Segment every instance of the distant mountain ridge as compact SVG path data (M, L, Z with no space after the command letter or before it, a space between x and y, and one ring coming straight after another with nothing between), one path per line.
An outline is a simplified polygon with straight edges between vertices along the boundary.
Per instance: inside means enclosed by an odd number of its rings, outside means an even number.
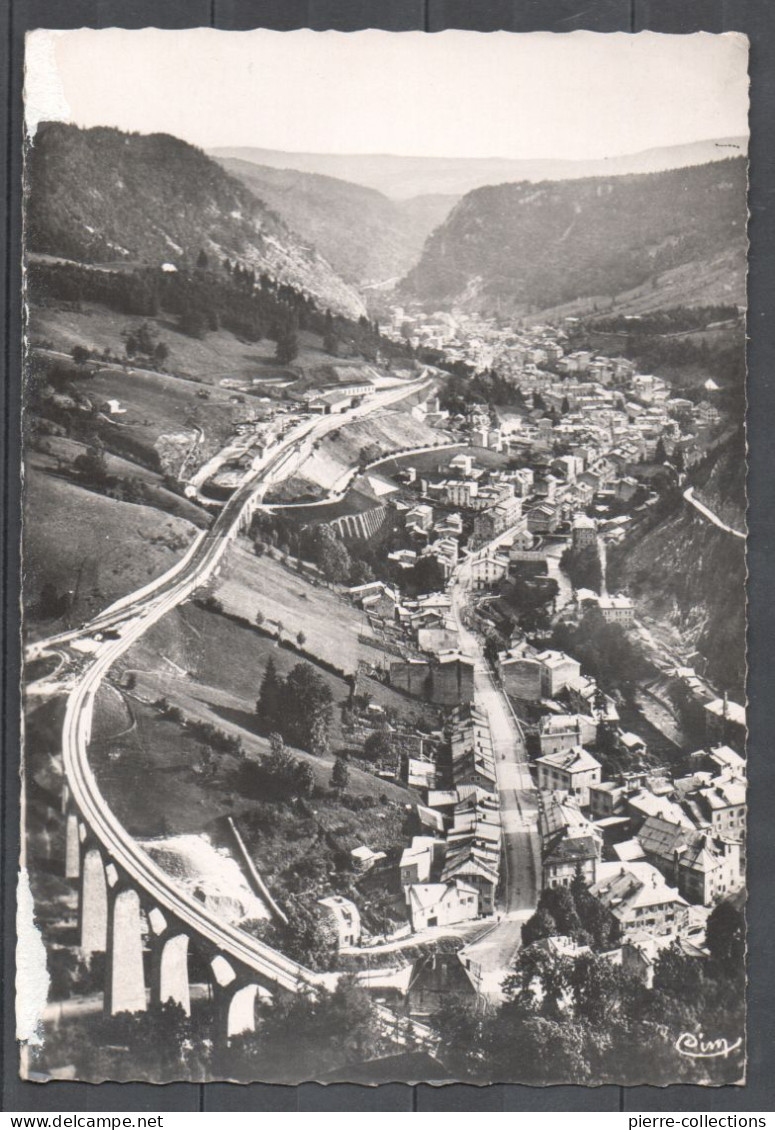
M727 259L730 287L724 301L745 303L746 208L747 170L744 157L658 173L552 182L505 184L477 189L466 195L427 240L421 260L400 286L401 296L435 305L456 305L475 310L494 310L522 314L564 304L588 296L616 296L648 283L656 288L662 275L688 265L699 278L707 267L709 278L722 253ZM701 286L692 290L692 303L702 303L704 298Z
M384 154L324 154L288 152L250 147L229 147L212 149L210 154L220 159L235 158L263 166L325 175L375 189L392 199L405 200L412 197L438 193L460 196L479 187L507 182L577 179L592 176L616 176L660 171L703 164L733 156L744 156L747 152L747 139L743 137L726 137L652 149L608 158L584 160L540 159L415 157Z
M107 127L84 129L63 123L44 123L39 127L26 158L26 226L28 250L89 262L144 262L155 266L167 261L175 265L194 267L201 249L214 261L229 257L313 296L320 306L356 319L367 312L358 293L340 278L323 256L308 248L267 205L202 151L168 134L132 135Z
M457 201L457 197L437 195L400 202L389 199L375 189L321 174L259 165L245 160L218 157L218 161L228 173L238 179L273 210L288 226L322 255L346 281L355 285L369 284L404 275L418 260L426 237L446 216Z

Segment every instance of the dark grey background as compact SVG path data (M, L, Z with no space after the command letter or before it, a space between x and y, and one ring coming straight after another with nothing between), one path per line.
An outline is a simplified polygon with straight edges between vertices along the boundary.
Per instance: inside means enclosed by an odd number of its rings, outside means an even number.
M0 906L4 915L2 1000L4 1024L1 1110L32 1111L385 1111L768 1111L775 1109L775 1003L772 996L775 925L770 877L775 867L775 852L768 836L773 807L775 696L772 692L775 571L770 560L775 536L773 454L775 326L766 316L775 306L775 6L773 0L77 0L0 0L0 82L4 91L5 146L0 146L0 166L9 205L0 238L4 255L0 282L5 334L2 353L3 430L0 484L5 500L2 512L3 774L2 828L5 857L0 876ZM21 106L24 31L29 28L79 26L269 28L440 30L447 28L524 31L658 31L672 33L743 31L751 39L751 91L748 439L750 444L749 637L749 996L749 1082L744 1088L679 1086L663 1088L571 1087L386 1085L372 1088L352 1085L192 1085L29 1083L20 1081L14 1033L15 884L19 845L19 424L21 331L20 224Z

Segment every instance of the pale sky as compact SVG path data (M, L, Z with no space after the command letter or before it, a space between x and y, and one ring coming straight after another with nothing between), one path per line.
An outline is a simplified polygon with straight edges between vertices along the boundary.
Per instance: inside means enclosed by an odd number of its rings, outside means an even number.
M28 36L26 95L28 127L48 119L70 120L81 126L107 125L145 133L168 132L204 148L244 146L317 153L386 153L420 156L594 159L690 141L748 133L747 39L739 34L673 35L575 32L571 34L326 32L82 29L73 31L35 31Z

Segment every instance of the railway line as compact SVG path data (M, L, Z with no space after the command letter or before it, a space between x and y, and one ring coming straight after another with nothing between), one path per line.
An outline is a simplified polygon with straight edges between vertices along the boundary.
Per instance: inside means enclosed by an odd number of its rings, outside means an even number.
M314 972L222 920L202 903L186 894L148 855L122 826L102 795L88 758L96 693L112 665L157 621L190 596L213 576L228 546L262 500L269 481L282 470L285 463L310 438L422 390L427 382L422 379L377 393L371 400L335 418L312 418L295 427L267 459L232 495L209 530L202 533L175 566L154 582L116 602L83 627L32 645L27 652L27 660L49 653L52 649L90 639L95 645L93 655L82 670L67 700L62 736L63 761L69 799L89 833L109 860L144 898L193 937L204 940L208 948L236 964L249 978L294 992L303 987L333 986L338 974ZM383 1028L399 1041L408 1039L402 1019L381 1006L378 1014ZM412 1026L419 1039L433 1039L429 1030L423 1032ZM94 639L109 631L109 639Z

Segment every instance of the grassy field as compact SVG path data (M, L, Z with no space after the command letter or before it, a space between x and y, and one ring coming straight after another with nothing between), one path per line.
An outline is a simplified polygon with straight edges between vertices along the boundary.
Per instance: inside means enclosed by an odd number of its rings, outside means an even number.
M284 518L302 525L311 522L328 522L341 516L364 513L383 503L385 499L375 497L368 478L359 476L344 497L328 504L306 507L297 505L281 512ZM267 502L275 501L274 497L267 496Z
M253 621L258 610L266 616L264 627L275 630L278 618L283 624L283 638L295 641L299 630L305 635L304 650L350 674L356 674L361 663L384 670L396 656L386 650L372 630L365 615L343 593L321 583L313 584L305 577L266 554L259 558L242 542L230 551L225 561L215 594L226 611ZM432 709L420 701L406 696L372 677L361 681L376 704L395 711L403 719L412 724L427 720Z
M186 604L161 620L134 647L127 658L126 665L139 673L139 680L154 697L185 698L219 712L224 719L253 728L255 704L266 663L271 655L281 675L303 660L295 651L280 646L260 631L193 604ZM265 556L260 559L236 551L248 568L240 580L238 573L216 593L225 610L251 621L261 603L267 616L264 627L274 631L275 625L267 600L261 601L259 594L270 591L282 610L283 638L294 642L299 629L305 632L304 652L316 655L348 674L357 671L359 658L377 666L391 659L373 636L373 643L359 642L362 614L331 590L314 586ZM361 680L376 704L392 709L410 723L428 717L429 708L374 679ZM347 680L320 667L319 672L331 689L336 705L346 701L351 690ZM342 740L337 708L332 736L335 743Z
M262 341L254 344L241 341L228 331L222 330L208 333L200 340L181 333L173 322L164 317L154 319L117 313L97 304L82 302L79 312L57 305L32 308L30 322L30 337L33 342L48 342L53 348L69 352L78 343L99 354L107 348L116 356L124 356L124 330L136 331L143 322L150 322L171 351L165 366L170 372L215 386L220 379L232 377L249 379L262 374L272 376L265 363L273 357L274 342ZM277 369L274 375L280 375L283 370Z
M196 778L201 755L201 740L193 738L185 727L161 717L151 704L163 697L180 708L185 719L206 721L239 738L249 758L266 754L269 742L256 731L255 706L265 665L271 655L280 674L287 674L301 659L255 631L195 605L187 605L169 614L140 639L121 662L122 683L132 673L133 691L124 693L127 707L136 725L127 724L127 714L117 706L114 689L104 692L97 702L93 759L106 779L122 778L112 794L131 816L134 831L143 835L204 830L203 814L209 822L221 811L217 797L212 816L207 803L167 804L178 783L187 788L188 774ZM387 795L390 800L403 803L413 799L406 789L353 767L349 789L354 795ZM335 709L331 754L321 757L297 750L297 755L311 764L319 787L327 788L341 733L339 710ZM345 680L318 668L334 697L336 707L348 697L349 687ZM227 769L235 759L219 754ZM129 783L142 777L142 789ZM223 788L235 788L230 777Z
M414 829L417 793L352 765L346 792L338 795L329 785L341 731L338 709L332 734L332 753L322 756L293 751L314 770L315 792L305 804L267 797L250 763L268 754L268 740L255 731L254 706L263 671L270 655L284 675L300 658L257 632L217 613L189 604L167 616L147 633L121 662L122 688L105 685L96 702L94 736L88 755L110 808L130 833L142 839L206 833L215 845L232 846L224 817L233 817L261 874L281 903L290 895L311 901L336 889L356 898L368 922L380 927L385 921L402 922L405 912L397 882L396 864ZM207 722L240 741L244 758L218 752L211 758L203 741L191 731L194 721ZM347 870L348 852L362 844L387 856L377 870L362 879ZM319 669L339 705L350 693L345 680ZM182 721L167 718L153 705L162 696L181 711ZM131 690L125 688L131 671Z
M202 778L202 743L173 722L161 719L153 707L141 701L129 699L137 727L120 737L107 741L95 737L90 747L89 756L100 786L111 809L122 824L134 836L145 837L210 831L219 818L236 810L232 794L239 767L238 759L220 754L217 774L205 787ZM103 705L99 704L94 715L98 719Z
M214 845L233 848L225 817L233 818L262 876L281 903L290 893L312 900L332 890L332 878L354 847L364 845L388 855L379 872L366 877L363 894L352 889L362 908L379 922L386 909L400 922L403 913L398 890L396 866L401 850L411 836L412 811L418 799L409 791L352 767L347 792L340 796L329 789L332 760L297 754L313 766L318 789L306 806L287 801L269 801L257 793L249 762L266 751L265 742L241 731L248 761L219 753L211 766L203 755L203 746L185 727L161 717L155 708L134 695L127 697L129 710L137 725L118 737L93 741L89 753L102 791L115 815L132 835L144 839L206 833ZM115 724L115 707L111 704L110 725L100 724L103 735ZM342 890L349 878L336 879L334 889ZM97 717L107 704L103 695L97 703Z
M150 491L150 497L145 503L199 526L209 526L212 516L205 508L164 487L162 475L130 460L105 450L105 465L108 474L124 481L131 479L146 484ZM69 469L74 460L87 451L87 444L67 437L46 437L46 451L29 450L25 467L62 478L68 478L72 473Z
M215 387L224 379L257 381L256 392L276 397L283 387L293 391L337 381L327 370L330 365L359 368L364 364L360 358L333 358L323 351L320 338L303 330L299 335L300 353L289 368L278 365L275 356L276 343L268 338L255 343L241 340L228 330L210 331L200 340L180 332L173 321L165 315L155 318L120 314L98 304L85 302L77 312L57 303L33 307L30 312L30 339L34 344L47 343L54 349L70 353L74 345L82 345L98 354L108 349L116 356L125 356L123 331L136 331L143 322L149 322L170 351L165 367L169 372Z
M114 367L101 370L97 375L74 382L77 388L94 403L117 399L124 413L99 421L100 434L108 448L121 444L130 444L145 450L154 458L160 436L184 434L193 439L196 425L204 430L204 441L199 450L199 461L220 449L232 435L235 419L243 419L245 412L243 406L231 403L228 398L234 394L226 389L212 389L206 401L197 396L202 387L176 376Z
M371 471L392 480L401 471L410 466L415 467L418 472L433 472L446 469L453 457L461 452L468 452L468 446L462 443L452 448L446 448L440 451L429 451L411 455L399 455L387 458L373 467Z
M73 603L68 620L80 624L120 597L134 590L169 569L184 552L195 532L193 524L143 505L114 501L32 467L25 478L23 550L27 630L34 634L38 628L48 633L64 626L63 621L40 622L36 608L43 586L50 582L60 594L71 592Z
M322 584L314 585L291 569L265 555L259 559L245 544L238 544L225 559L216 594L226 610L252 620L259 609L265 614L267 627L274 628L278 620L282 622L285 635L294 640L301 630L306 636L305 648L348 673L357 671L359 659L378 667L385 663L385 653L374 636L363 613L348 599ZM373 645L359 642L360 635L374 639Z
M124 411L107 419L95 418L94 425L108 449L143 462L156 462L161 437L182 437L177 447L194 438L198 426L205 436L197 451L198 463L211 456L231 438L235 421L244 419L248 410L267 411L279 400L298 400L306 390L346 379L349 371L379 383L389 379L360 358L332 358L322 350L321 339L305 330L299 333L299 354L290 367L282 367L275 361L275 343L268 339L255 343L242 342L227 330L210 331L201 340L180 333L170 320L121 315L95 304L84 303L77 312L60 303L31 308L29 339L31 343L69 356L75 344L84 346L97 356L107 349L114 357L125 358L125 334L147 322L170 350L163 372L153 371L153 362L140 358L90 367L84 377L73 384L95 404L117 399ZM348 466L335 461L337 475ZM385 450L397 445L388 437Z

